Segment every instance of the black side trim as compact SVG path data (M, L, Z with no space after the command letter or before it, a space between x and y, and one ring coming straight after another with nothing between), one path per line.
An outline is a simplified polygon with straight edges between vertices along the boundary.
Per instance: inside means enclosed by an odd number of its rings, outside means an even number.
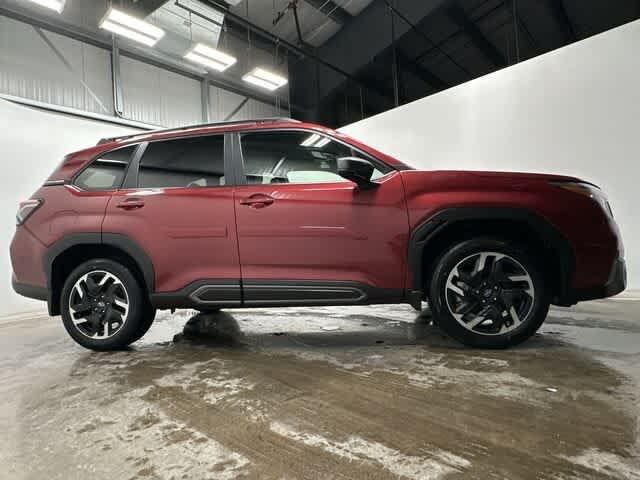
M48 301L49 297L49 293L46 287L18 282L14 276L12 276L12 286L15 292L25 297L43 301Z
M244 304L249 305L278 305L283 303L304 305L317 303L340 304L349 304L358 303L366 300L369 296L365 291L370 289L364 285L348 282L334 282L328 283L324 282L294 281L254 281L243 281Z
M151 302L157 308L202 308L208 306L230 308L237 307L316 306L346 305L388 303L402 303L406 301L403 289L382 289L354 282L335 282L288 280L275 281L255 280L242 281L242 288L239 280L211 280L195 282L176 292L158 293L151 295Z
M404 289L384 289L375 287L357 282L340 281L280 280L244 280L243 285L244 305L253 307L286 306L320 306L343 305L364 305L381 303L405 303Z
M544 242L557 252L560 263L561 274L559 295L557 299L557 304L564 304L569 301L570 293L570 282L574 269L575 262L573 252L566 238L551 224L547 220L530 210L518 208L488 207L484 208L460 207L446 209L434 214L415 229L411 236L409 244L408 262L412 275L412 289L417 291L424 289L423 266L423 255L428 249L429 242L445 229L459 222L471 220L511 220L522 221L532 228Z
M177 291L171 292L155 293L150 296L151 302L154 307L159 309L180 308L200 308L208 306L223 307L238 307L242 305L242 293L240 281L231 279L226 280L216 279L196 281Z

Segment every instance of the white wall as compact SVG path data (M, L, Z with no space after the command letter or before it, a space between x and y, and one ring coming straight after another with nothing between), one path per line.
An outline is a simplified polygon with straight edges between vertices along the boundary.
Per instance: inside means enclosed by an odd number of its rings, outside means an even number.
M577 176L600 185L608 194L625 243L631 288L640 288L640 118L640 20L575 44L343 128L345 132L416 167L426 169L457 169L550 172Z
M2 181L0 189L0 268L0 315L4 315L43 308L44 303L29 300L14 293L11 287L11 267L9 257L9 246L15 230L15 213L19 202L29 198L42 184L60 162L65 154L94 145L101 137L118 135L137 131L113 125L39 110L19 105L0 99L0 158L2 162Z

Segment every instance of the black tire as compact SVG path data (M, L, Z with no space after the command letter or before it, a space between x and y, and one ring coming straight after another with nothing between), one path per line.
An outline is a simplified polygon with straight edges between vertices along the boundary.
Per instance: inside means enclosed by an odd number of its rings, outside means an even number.
M99 351L119 350L126 347L144 335L152 323L155 312L150 306L146 293L129 269L118 262L108 259L92 259L78 266L66 279L61 294L61 312L64 326L68 333L77 343L86 348ZM99 291L101 287L95 281L106 273L116 278L108 283L112 285L117 284L118 293L111 295L109 299L101 300ZM114 306L115 302L109 300L118 295L127 303L126 315L122 315L120 307ZM79 315L79 320L86 320L77 326L72 317L71 302L80 307L72 315ZM77 289L75 284L84 277L88 278ZM106 328L104 318L117 318L117 321L110 320ZM91 338L99 331L103 338ZM94 314L93 307L102 309ZM102 292L108 297L110 292ZM85 302L89 304L90 308L86 307ZM83 315L86 310L89 315ZM92 284L87 283L91 278ZM112 314L121 316L113 317Z
M534 261L532 255L524 248L501 239L481 237L458 243L448 250L436 261L429 288L429 302L434 315L434 323L451 337L468 346L482 348L505 348L519 344L534 335L546 318L550 303L550 293L544 277ZM494 265L500 262L505 266L496 267L495 270L503 270L508 267L518 270L522 274L509 276L502 272L494 274ZM511 280L529 275L527 279L519 283ZM487 259L492 258L489 271L485 273ZM464 271L467 265L473 265L473 272ZM475 273L480 263L484 266L482 271ZM499 293L486 296L493 289ZM520 316L516 308L527 313ZM477 260L484 252L485 260ZM452 283L448 283L451 274ZM454 310L459 318L454 316Z
M156 313L156 309L152 307L150 303L146 301L147 305L145 307L139 327L131 343L133 343L139 340L147 333L154 321Z

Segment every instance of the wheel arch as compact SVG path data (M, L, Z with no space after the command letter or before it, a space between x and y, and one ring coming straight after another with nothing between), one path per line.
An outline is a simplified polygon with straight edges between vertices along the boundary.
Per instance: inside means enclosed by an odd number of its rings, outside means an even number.
M44 258L44 267L49 295L48 301L49 315L60 315L60 296L65 279L72 270L85 261L95 258L108 258L118 261L131 269L135 277L140 281L142 286L149 295L154 292L154 280L155 276L152 262L142 248L134 241L124 235L108 233L82 233L63 237L48 248Z
M545 218L527 209L494 207L483 208L467 207L459 207L442 210L423 221L412 233L409 244L408 263L411 275L410 288L414 295L423 295L431 272L437 260L452 242L461 241L481 235L491 235L524 244L544 258L545 273L552 282L554 303L562 305L570 304L570 282L574 269L574 258L573 251L565 237Z

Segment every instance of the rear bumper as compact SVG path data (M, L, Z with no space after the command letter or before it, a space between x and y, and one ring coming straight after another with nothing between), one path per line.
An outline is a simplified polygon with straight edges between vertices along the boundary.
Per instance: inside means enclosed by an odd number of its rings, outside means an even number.
M49 293L46 287L24 283L18 282L14 274L12 277L12 286L15 292L25 297L43 301L49 301Z
M619 258L615 260L606 284L592 288L576 291L574 295L574 303L590 300L606 298L616 295L624 291L627 285L627 277L626 264L623 258Z

